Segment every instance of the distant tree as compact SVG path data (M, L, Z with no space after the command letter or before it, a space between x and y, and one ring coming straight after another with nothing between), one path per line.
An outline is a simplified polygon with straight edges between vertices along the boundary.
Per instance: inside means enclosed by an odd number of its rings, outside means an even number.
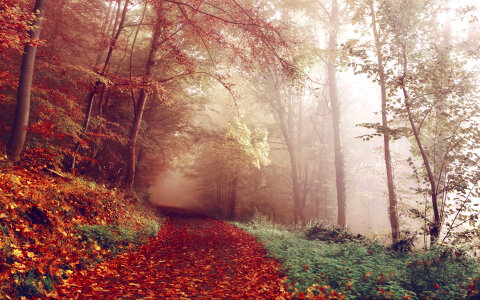
M269 155L269 145L267 141L268 136L267 131L256 128L252 131L248 128L246 124L242 124L238 118L234 118L230 123L222 139L220 147L216 148L219 158L226 163L229 176L229 193L228 198L229 208L228 217L234 220L237 200L237 190L239 178L250 166L260 168L270 164Z
M153 87L165 95L169 93L162 89L166 82L183 78L192 78L200 74L221 82L224 87L231 90L231 86L227 81L226 76L216 69L218 57L242 66L246 69L265 65L277 67L290 74L293 70L286 60L290 44L286 36L282 34L283 28L270 22L267 15L262 8L251 4L236 1L208 2L197 2L189 3L181 1L167 0L153 6L156 16L149 56L143 81L143 85ZM142 118L142 113L149 94L153 90L141 89L139 97L135 105L134 121L131 129L128 149L127 170L124 184L128 189L133 186L135 174L136 139ZM154 75L153 66L163 65L162 73ZM156 58L157 51L164 51L165 55L161 59ZM248 51L253 55L245 55ZM235 38L240 38L240 44ZM219 51L224 48L228 51ZM224 68L229 69L225 63ZM209 64L207 68L201 67Z
M226 207L226 216L231 219L236 217L238 199L237 199L239 183L243 180L246 181L253 176L254 177L257 170L270 165L269 154L268 134L265 129L255 128L252 130L238 118L233 118L225 129L215 132L211 132L205 142L192 169L190 176L197 179L203 195L212 195L207 199L203 199L207 202L215 201L215 205L224 211L223 207Z
M299 146L303 142L296 143L294 120L297 115L295 110L299 108L294 105L294 97L293 95L295 88L291 86L285 86L286 83L281 76L276 76L272 73L264 75L263 86L259 88L264 89L257 96L268 104L272 111L277 125L280 130L282 139L285 143L290 161L292 189L294 205L294 222L297 223L299 222L306 223L304 211L305 204L302 200L302 193L300 175L300 157ZM303 134L298 127L298 135Z
M336 73L337 47L337 36L340 24L340 14L338 2L337 0L331 0L331 8L329 11L325 11L329 16L328 41L328 56L326 66L327 68L329 97L331 105L335 156L336 187L337 191L338 215L337 223L341 226L346 226L346 200L345 181L344 158L341 141L340 121L341 117L340 108L340 101L338 98L338 93Z

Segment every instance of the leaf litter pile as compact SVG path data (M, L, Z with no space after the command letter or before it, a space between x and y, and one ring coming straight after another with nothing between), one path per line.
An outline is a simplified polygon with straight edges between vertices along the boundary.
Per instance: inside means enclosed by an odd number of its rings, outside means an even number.
M157 237L153 238L149 243L138 248L136 252L126 253L118 256L114 259L99 265L91 271L83 271L70 278L51 295L55 298L106 299L148 299L171 298L179 299L198 298L243 298L286 299L292 298L282 285L285 280L281 270L281 265L275 260L265 257L266 251L256 239L232 225L212 219L195 216L171 216L163 226Z

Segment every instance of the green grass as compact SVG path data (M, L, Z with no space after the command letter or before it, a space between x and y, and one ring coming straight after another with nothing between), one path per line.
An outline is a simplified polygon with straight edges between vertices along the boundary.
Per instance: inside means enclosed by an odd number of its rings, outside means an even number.
M81 235L83 240L90 242L97 242L102 248L110 250L116 253L121 252L122 247L130 245L139 245L145 243L149 237L157 236L159 228L158 223L150 219L149 221L144 223L141 229L135 230L130 227L114 225L82 225L77 228Z
M255 236L263 243L269 254L279 260L285 268L292 291L306 293L314 286L329 286L349 299L401 299L405 297L409 299L463 299L467 294L469 284L480 275L479 265L475 260L464 255L458 255L454 249L446 247L437 247L428 251L405 253L395 252L375 241L353 235L335 227L325 226L320 229L318 224L308 226L304 229L297 228L289 229L257 218L248 223L235 223L235 225Z

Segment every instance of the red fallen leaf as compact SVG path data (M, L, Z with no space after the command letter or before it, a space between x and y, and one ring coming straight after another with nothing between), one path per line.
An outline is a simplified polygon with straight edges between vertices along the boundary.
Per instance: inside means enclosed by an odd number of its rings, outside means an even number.
M470 291L474 291L476 288L475 284L473 283L475 282L471 282L468 287L469 292Z
M308 271L308 267L309 268L307 264L304 264L304 270L307 271Z
M459 258L460 258L461 254L462 253L456 252L455 253L456 257Z
M438 284L439 283L434 283L433 285L434 289L438 290L440 288Z
M330 294L330 298L333 299L338 299L340 295L338 293L333 290L332 290Z

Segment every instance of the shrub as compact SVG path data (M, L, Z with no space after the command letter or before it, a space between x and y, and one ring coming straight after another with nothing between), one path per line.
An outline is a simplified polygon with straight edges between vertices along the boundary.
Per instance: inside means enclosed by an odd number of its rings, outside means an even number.
M452 248L444 246L437 246L424 253L420 253L407 258L411 259L406 263L406 267L405 271L407 280L410 282L409 287L421 298L426 298L445 299L458 298L466 294L467 288L473 275L479 272L477 263L468 257L457 252Z
M159 224L156 221L152 220L148 220L144 222L144 225L142 229L143 233L146 237L153 237L157 236L160 228Z
M352 234L346 229L336 225L328 225L321 222L316 221L311 223L305 228L304 232L307 239L312 240L317 240L329 242L341 243L361 240L364 238L358 234L356 235Z
M40 275L32 269L27 273L25 278L20 278L17 274L15 279L19 282L15 290L16 290L15 296L19 298L22 297L40 297L44 296L43 291L46 290L47 292L55 290L52 280L49 276Z
M475 260L464 255L454 249L445 247L436 247L424 252L401 253L384 246L375 241L354 235L338 227L319 224L311 224L302 232L285 230L267 222L260 226L260 222L251 222L246 224L234 223L239 227L258 238L264 245L269 254L283 263L291 291L307 293L314 287L327 286L350 299L425 299L461 299L467 296L473 298L478 296L478 287L480 287L480 279L474 280L480 272L480 268Z
M102 248L113 250L117 241L117 239L113 231L113 226L109 225L82 225L78 227L83 239L91 242L96 240Z
M78 227L78 229L83 239L90 242L96 241L102 248L111 250L115 252L119 251L119 246L138 245L146 242L149 237L157 236L159 229L158 223L152 220L148 220L144 222L139 230L135 230L128 226L108 225L82 225Z

